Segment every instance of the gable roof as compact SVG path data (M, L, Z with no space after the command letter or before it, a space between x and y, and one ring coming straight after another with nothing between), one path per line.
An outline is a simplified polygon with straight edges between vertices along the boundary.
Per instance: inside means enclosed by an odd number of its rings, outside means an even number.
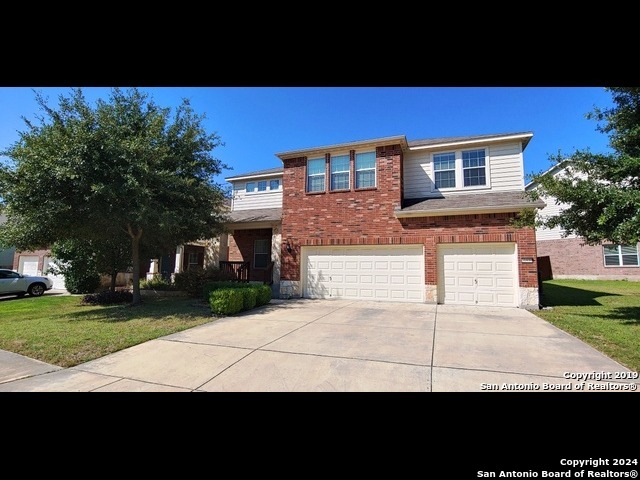
M561 171L565 169L568 164L570 163L570 159L566 159L559 162L551 167L541 174L542 176L547 175L554 175ZM531 181L525 187L525 191L529 190L537 186L537 182Z
M469 136L445 137L417 140L408 142L409 148L412 150L432 148L436 148L445 146L462 145L470 145L485 142L489 140L494 141L517 140L521 140L523 144L522 148L523 152L533 136L533 132L515 132L513 133L489 134Z
M261 177L272 176L279 174L282 174L284 170L283 167L276 167L274 168L264 169L245 173L225 178L228 181L240 180L245 179L250 177L255 178Z

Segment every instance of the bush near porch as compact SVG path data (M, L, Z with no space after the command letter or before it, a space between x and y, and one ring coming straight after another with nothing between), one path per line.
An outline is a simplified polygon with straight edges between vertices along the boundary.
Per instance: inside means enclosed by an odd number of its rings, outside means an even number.
M267 304L271 301L272 291L270 285L260 284L252 284L233 282L212 282L205 285L204 289L204 295L210 306L213 314L218 315L231 315Z

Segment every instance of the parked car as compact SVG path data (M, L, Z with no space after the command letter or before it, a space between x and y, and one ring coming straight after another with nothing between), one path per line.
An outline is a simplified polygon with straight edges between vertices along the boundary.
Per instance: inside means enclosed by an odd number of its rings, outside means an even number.
M20 298L26 294L35 297L43 295L45 291L52 289L53 283L51 279L45 276L36 276L24 275L12 270L6 269L0 269L0 295L16 295Z

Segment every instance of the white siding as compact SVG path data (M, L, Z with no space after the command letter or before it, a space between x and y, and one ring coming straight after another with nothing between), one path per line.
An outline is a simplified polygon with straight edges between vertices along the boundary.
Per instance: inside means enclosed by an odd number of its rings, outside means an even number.
M233 182L233 200L232 211L272 208L281 208L283 196L282 191L282 176L276 176L268 178L262 178L250 181L255 183L266 180L268 186L270 180L280 180L280 186L278 190L274 191L269 191L246 193L246 181Z
M546 203L546 207L538 211L541 219L545 219L558 214L566 207L566 204L556 204L555 198L542 197L541 199ZM543 228L536 228L536 241L545 240L552 240L566 238L576 238L575 234L567 237L562 237L563 230L559 227L554 227L553 229Z
M431 153L423 150L416 150L418 151L409 152L405 155L403 165L404 170L403 174L405 183L404 188L404 198L422 198L432 195L433 181Z
M472 148L486 148L488 157L488 181L492 187L482 191L522 191L524 187L524 176L523 157L520 143L504 143L500 144L480 146ZM422 198L442 195L438 192L433 190L432 155L433 151L417 150L407 152L404 158L404 198ZM456 194L479 193L479 189L468 189L460 188L452 191L446 191L444 195ZM448 149L442 149L441 152L463 150L459 146Z
M524 190L523 154L519 143L493 145L490 148L490 170L492 191L520 191Z

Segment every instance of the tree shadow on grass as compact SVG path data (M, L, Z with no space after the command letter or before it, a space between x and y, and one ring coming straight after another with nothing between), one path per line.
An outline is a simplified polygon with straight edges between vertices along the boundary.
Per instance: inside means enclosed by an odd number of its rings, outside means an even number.
M109 305L97 309L90 306L80 306L77 311L72 312L67 315L71 321L88 321L121 322L140 319L156 320L160 321L169 317L179 317L184 320L193 320L211 316L211 311L208 305L195 299L180 299L162 298L164 299L144 300L141 305L133 306L129 304Z
M619 295L600 291L563 286L545 282L542 286L542 292L540 296L540 300L543 307L564 306L596 306L602 304L596 299L606 296L617 296Z
M600 316L604 318L621 321L619 322L626 325L636 325L640 324L640 306L633 306L629 307L616 307L606 314Z

